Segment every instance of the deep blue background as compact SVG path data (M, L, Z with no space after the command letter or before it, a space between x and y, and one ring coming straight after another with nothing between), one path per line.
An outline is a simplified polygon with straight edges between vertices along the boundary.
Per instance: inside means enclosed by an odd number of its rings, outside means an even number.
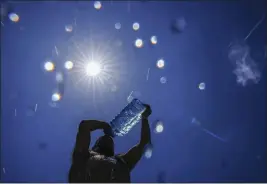
M161 171L166 172L166 182L267 182L266 173L266 72L264 54L266 46L266 20L255 31L247 41L253 57L261 66L262 77L259 83L244 87L236 84L236 77L232 72L234 68L227 56L229 42L236 40L242 40L266 11L267 6L265 0L249 1L197 2L131 2L130 9L127 2L102 2L103 8L99 11L95 10L92 2L70 2L14 3L10 5L21 18L17 24L5 19L1 28L1 163L1 168L5 168L5 173L1 169L1 182L66 182L74 142L79 121L84 118L110 120L127 104L126 100L131 91L139 91L141 100L151 105L153 112L150 121L161 119L164 123L164 133L156 135L152 134L155 147L151 160L143 158L132 173L132 182L157 182L157 174ZM54 59L59 69L63 68L64 61L69 58L75 62L92 42L100 47L99 52L102 56L108 49L113 57L111 68L115 74L105 87L98 83L97 92L93 95L93 86L87 83L74 85L77 75L66 74L64 97L56 109L49 105L52 92L56 87L55 73L45 73L42 67L46 59ZM125 152L139 140L140 125L124 137L116 139L116 152ZM196 117L204 127L227 139L228 143L223 143L190 124L192 117ZM170 29L171 22L178 17L184 17L188 25L182 34L173 34ZM144 48L138 50L132 45L137 36L145 40ZM158 58L164 58L166 62L165 70L158 70L155 65ZM65 25L73 23L76 18L76 25L72 34L65 32ZM155 34L160 42L153 48L149 43L149 37ZM131 28L134 21L140 22L141 29L135 33ZM206 82L206 90L200 91L197 86L201 82ZM39 110L33 115L28 115L37 102ZM168 81L165 85L159 82L160 76L166 76ZM116 30L113 25L119 21L122 25L121 30ZM80 50L74 48L72 40L83 46ZM117 85L117 91L110 93L109 85ZM59 57L53 52L55 44L60 52ZM101 132L92 134L92 144ZM146 81L147 68L150 68L150 80ZM115 41L122 41L122 47L114 46ZM17 109L17 117L14 116L14 109Z

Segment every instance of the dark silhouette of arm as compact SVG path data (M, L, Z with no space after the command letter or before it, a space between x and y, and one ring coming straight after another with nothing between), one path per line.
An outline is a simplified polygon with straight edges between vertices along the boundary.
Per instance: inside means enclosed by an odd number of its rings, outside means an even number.
M79 125L77 136L76 135L76 140L72 155L72 164L69 173L69 182L79 182L83 181L81 177L85 175L84 170L85 172L86 162L90 155L88 151L91 139L90 133L95 130L102 129L108 129L110 128L109 124L106 123L102 121L92 120L83 120Z
M125 161L128 166L128 167L130 170L131 171L135 166L141 158L143 154L145 147L148 143L151 143L151 139L149 123L147 119L148 118L143 118L142 120L141 135L141 139L139 143L132 148L125 154L121 156L124 161Z
M109 129L110 127L108 123L102 121L92 120L83 120L82 122L81 120L76 138L76 142L75 144L74 151L88 151L88 150L90 143L91 138L90 136L90 132L100 129Z

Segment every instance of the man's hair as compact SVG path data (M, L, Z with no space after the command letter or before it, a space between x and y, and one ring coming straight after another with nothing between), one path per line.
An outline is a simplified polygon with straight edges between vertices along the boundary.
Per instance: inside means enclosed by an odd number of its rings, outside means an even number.
M107 135L106 135L99 137L95 143L95 144L92 148L92 150L96 152L104 155L108 157L113 156L114 156L114 142L112 137Z

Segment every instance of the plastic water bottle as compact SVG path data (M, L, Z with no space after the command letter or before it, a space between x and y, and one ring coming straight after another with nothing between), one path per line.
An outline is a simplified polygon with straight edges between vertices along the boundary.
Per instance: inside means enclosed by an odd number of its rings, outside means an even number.
M137 99L133 99L115 118L110 122L111 128L112 126L113 135L116 136L123 136L126 134L140 121L142 113L146 110L146 106L139 100Z

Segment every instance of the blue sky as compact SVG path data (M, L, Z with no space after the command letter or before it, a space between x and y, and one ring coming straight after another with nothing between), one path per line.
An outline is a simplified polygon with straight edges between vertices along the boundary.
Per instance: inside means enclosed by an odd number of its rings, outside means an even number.
M165 182L266 182L266 63L266 20L265 18L244 42L244 39L255 25L266 13L266 2L262 0L250 1L160 2L126 2L104 1L100 10L94 9L94 2L35 2L6 4L10 11L16 13L20 18L18 22L12 22L7 15L3 17L1 27L1 143L1 182L66 182L71 159L71 153L75 139L78 123L83 119L100 119L109 122L127 103L127 98L131 92L143 102L150 104L153 112L150 118L151 124L157 120L162 120L165 130L160 134L151 133L154 146L153 155L150 159L143 158L132 172L132 182L157 182L157 175L163 171L166 175ZM255 80L248 80L245 86L237 82L237 76L233 71L239 67L236 61L228 58L230 50L237 47L229 47L230 43L250 48L248 66L262 75ZM104 61L107 74L92 82L91 78L85 75L80 63L86 63L92 55L96 61ZM140 135L140 125L137 125L126 137L117 137L115 141L117 153L123 153L138 142ZM55 79L57 72L64 73L64 82L60 89L65 93L55 107L51 105L51 95L59 86ZM172 22L182 19L186 20L186 26L180 33L171 31ZM56 67L53 72L46 72L43 67L47 60L53 61ZM66 60L70 60L80 69L68 71L63 67ZM142 48L135 48L134 43L137 38L143 39L144 44ZM156 64L158 59L164 59L165 65L163 69L156 68ZM224 139L224 143L202 130L208 130ZM156 45L150 44L150 38L153 34L159 39ZM138 22L141 26L137 32L132 29L133 22ZM92 144L101 133L96 131L92 136ZM205 90L201 90L197 87L202 81L206 84ZM65 32L65 25L72 25L72 32ZM196 126L190 122L195 118L201 123ZM165 77L167 81L164 85L160 81L160 77ZM114 25L119 22L122 28L117 30ZM38 103L37 112L33 110Z

